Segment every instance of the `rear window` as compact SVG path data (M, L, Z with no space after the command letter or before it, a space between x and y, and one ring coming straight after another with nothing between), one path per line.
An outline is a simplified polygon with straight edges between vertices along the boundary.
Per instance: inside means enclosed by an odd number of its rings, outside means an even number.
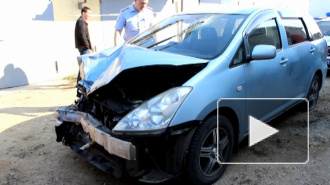
M283 19L282 22L285 28L288 42L289 46L290 46L301 43L302 42L308 41L308 35L305 27L301 19L296 19L290 18L292 19Z
M323 35L326 36L330 36L330 20L326 21L320 21L318 24L318 25L321 30Z
M312 40L316 40L324 38L323 37L323 36L320 29L318 25L315 21L311 16L306 16L304 19L307 26L307 30L310 32Z

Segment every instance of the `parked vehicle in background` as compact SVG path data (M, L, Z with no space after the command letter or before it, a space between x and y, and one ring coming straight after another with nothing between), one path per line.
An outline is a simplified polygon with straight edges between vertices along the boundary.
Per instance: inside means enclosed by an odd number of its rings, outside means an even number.
M78 87L82 95L73 105L58 108L57 115L59 124L56 128L57 141L63 143L101 169L118 177L128 175L144 182L154 183L184 176L193 184L211 184L218 180L224 172L227 166L216 161L229 162L234 150L238 149L238 144L249 134L248 115L252 115L264 122L268 122L298 103L298 101L275 101L255 104L255 101L227 101L217 107L217 101L222 98L308 98L311 111L316 105L320 89L324 85L327 71L326 59L327 47L319 28L311 16L303 16L294 12L282 10L252 8L239 10L223 9L205 12L186 13L175 15L157 24L134 38L124 45L93 54L79 56L81 78Z
M320 28L323 35L327 42L328 47L327 60L327 64L329 69L330 67L330 17L323 19L317 22L317 23Z

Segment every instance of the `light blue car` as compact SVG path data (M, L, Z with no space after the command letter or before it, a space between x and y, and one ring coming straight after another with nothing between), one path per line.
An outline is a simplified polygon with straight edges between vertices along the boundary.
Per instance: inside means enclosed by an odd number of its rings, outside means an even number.
M324 39L326 39L328 46L327 60L328 70L330 67L330 49L329 51L330 43L330 17L328 17L326 18L321 20L317 23L324 37Z
M249 135L248 116L252 115L261 121L268 122L301 101L273 101L265 103L264 101L221 101L221 99L270 98L308 98L310 111L315 108L321 87L324 85L327 71L327 44L313 18L285 10L261 9L257 8L236 10L227 8L206 12L199 12L174 15L152 27L121 46L96 53L78 57L82 79L77 85L81 94L73 105L58 108L57 115L59 125L56 127L57 141L69 146L80 155L101 169L118 177L128 175L144 182L154 183L184 176L193 184L211 184L218 180L228 166L217 162L229 162L233 152L238 149L238 144Z

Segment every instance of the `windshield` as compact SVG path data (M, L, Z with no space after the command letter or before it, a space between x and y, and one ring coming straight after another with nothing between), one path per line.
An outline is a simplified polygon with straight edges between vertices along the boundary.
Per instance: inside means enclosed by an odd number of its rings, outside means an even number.
M131 40L127 43L134 45L159 51L163 51L182 55L195 57L205 59L211 59L220 55L226 48L241 25L246 15L236 15L214 14L200 14L198 15L177 15L169 18L155 25Z
M330 20L328 21L322 21L318 22L318 24L321 30L323 35L326 36L330 36Z

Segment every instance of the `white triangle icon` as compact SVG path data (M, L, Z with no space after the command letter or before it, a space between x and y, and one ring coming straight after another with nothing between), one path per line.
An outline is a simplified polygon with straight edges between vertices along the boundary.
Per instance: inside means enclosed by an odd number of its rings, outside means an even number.
M249 116L249 131L250 129L249 138L249 145L250 147L259 142L265 139L278 132L279 132L278 130L266 124L251 116Z

